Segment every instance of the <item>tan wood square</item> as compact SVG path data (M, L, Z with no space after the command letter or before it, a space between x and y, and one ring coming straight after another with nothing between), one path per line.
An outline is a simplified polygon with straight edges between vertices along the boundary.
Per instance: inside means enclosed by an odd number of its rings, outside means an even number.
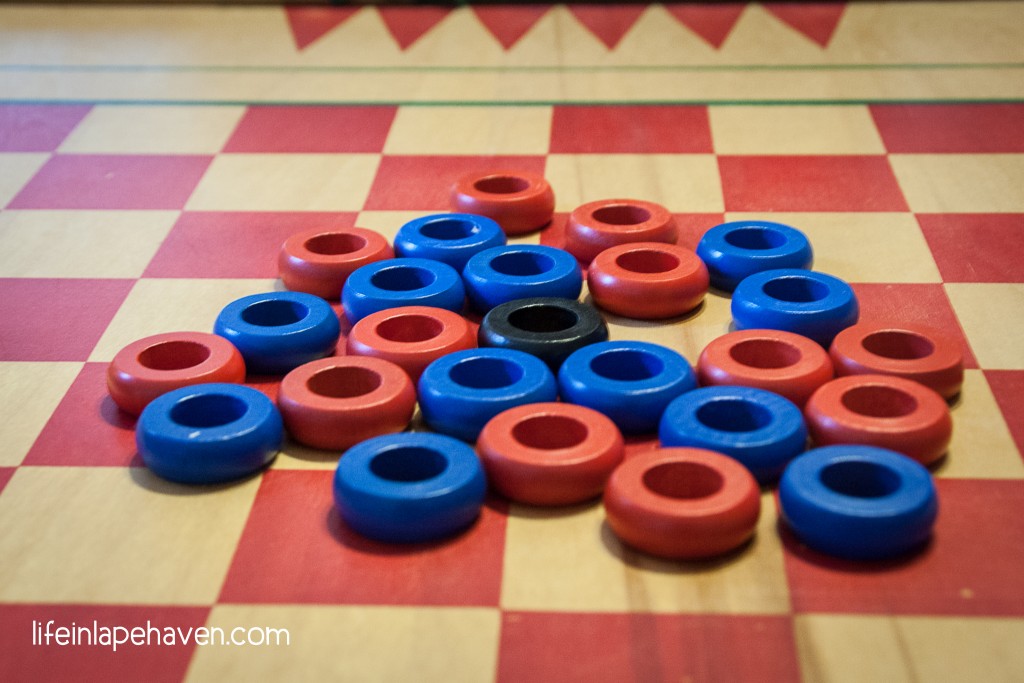
M867 106L795 106L713 106L708 109L715 151L720 154L883 154L885 149Z
M1020 343L1024 335L1024 283L951 283L944 286L980 366L985 369L1024 369L1024 346Z
M60 153L131 154L215 154L222 148L245 111L242 106L137 106L133 105L113 106L100 105L93 108L59 148Z
M0 367L0 442L4 443L0 451L0 466L16 466L20 464L84 364L65 362L1 362Z
M50 157L49 153L0 153L0 208L6 206L45 163Z
M953 434L948 455L934 471L935 475L946 478L1013 479L1024 479L1024 463L1017 449L994 396L981 370L967 370L961 396L951 409L954 425Z
M548 151L550 136L552 111L551 107L451 107L447 106L425 107L406 107L399 108L387 139L384 150L388 154L542 155Z
M1024 154L892 154L889 159L911 211L924 213L985 213L1024 212Z

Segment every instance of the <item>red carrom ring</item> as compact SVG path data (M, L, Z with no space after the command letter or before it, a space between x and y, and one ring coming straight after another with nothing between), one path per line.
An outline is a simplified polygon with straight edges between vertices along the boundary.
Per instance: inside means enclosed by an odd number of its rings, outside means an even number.
M151 336L131 343L118 352L108 366L107 385L111 397L122 410L136 416L155 398L176 388L205 383L243 383L247 372L242 356L230 342L217 335L199 332L173 332Z
M770 391L783 396L802 408L815 390L834 377L832 362L825 350L817 343L805 337L787 331L754 329L732 332L715 339L707 345L700 355L696 369L701 386L725 385L754 387Z
M279 253L278 265L281 279L287 289L316 295L329 300L339 300L343 286L349 275L358 268L369 263L394 257L393 249L384 237L371 230L360 228L344 228L327 230L312 230L293 235L284 242Z
M498 414L485 425L475 446L487 473L490 484L500 494L512 500L533 505L555 506L583 502L601 494L608 478L624 458L624 444L622 434L610 419L594 410L574 404L548 402L515 407Z
M402 431L411 420L416 400L415 390L409 376L397 365L378 358L357 356L343 356L320 359L303 365L288 373L282 380L278 396L278 403L286 429L294 440L304 445L324 450L344 450L371 437Z
M952 422L948 405L937 392L914 381L892 376L867 374L837 378L823 385L811 397L805 406L805 416L810 434L815 443L820 446L839 444L861 444L890 449L904 454L925 465L933 464L946 453L952 434Z
M605 489L604 502L608 524L616 535L627 544L649 554L672 559L699 559L720 555L739 547L753 536L760 513L760 493L757 482L747 469L736 460L709 450L690 448L664 448L646 452L628 459L614 471Z
M496 221L507 235L519 235L537 230L551 221L555 205L554 193L549 183L540 175L523 171L494 171L483 174L475 173L464 175L452 187L450 193L450 204L454 211L485 216Z
M883 325L868 323L860 323L840 332L833 341L830 352L837 374L841 376L860 374L881 374L897 376L916 381L936 391L948 400L956 396L962 387L964 374L962 350L955 340L935 329L917 325Z
M709 275L705 264L694 252L674 244L644 242L621 245L604 250L591 262L587 275L589 292L598 306L610 312L626 317L642 319L664 319L685 314L701 304L709 288Z
M665 207L651 202L629 199L609 199L587 203L577 208L570 214L566 228L566 249L584 263L588 263L604 250L623 244L641 242L675 243L678 236L678 229L673 216Z

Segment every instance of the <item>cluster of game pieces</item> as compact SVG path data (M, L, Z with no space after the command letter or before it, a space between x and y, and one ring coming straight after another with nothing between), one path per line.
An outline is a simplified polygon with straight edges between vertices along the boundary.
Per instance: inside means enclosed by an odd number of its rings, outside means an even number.
M223 308L211 333L173 333L147 338L124 348L109 366L109 393L123 410L139 416L136 439L143 461L158 475L180 482L209 483L244 477L267 465L280 449L285 430L298 444L341 453L333 487L342 519L358 533L387 542L422 542L457 534L474 522L489 488L516 502L553 506L584 502L602 495L610 528L628 545L658 556L693 559L727 553L751 539L760 513L760 487L778 484L781 516L803 543L827 554L856 559L883 558L912 550L928 538L938 509L929 470L946 452L952 428L947 401L959 392L963 376L960 347L939 332L914 326L858 324L858 302L848 283L811 269L812 249L802 232L774 222L730 222L708 230L694 252L678 246L674 217L655 203L618 199L588 203L572 212L566 228L566 249L506 242L506 236L536 231L551 221L555 197L546 180L533 174L513 172L466 177L452 188L452 213L427 216L402 225L392 245L374 231L357 228L306 232L287 239L280 252L280 277L288 290L244 297ZM731 293L734 328L705 347L695 368L671 348L640 341L611 341L600 309L631 318L664 319L686 315L699 307L710 286ZM276 405L264 394L241 384L248 373L283 375ZM624 435L656 434L661 446L625 459ZM340 301L351 328L344 355L334 355L341 325L328 300ZM406 432L418 403L429 432ZM463 314L466 304L483 318L477 329ZM584 279L583 263L593 305L579 301Z

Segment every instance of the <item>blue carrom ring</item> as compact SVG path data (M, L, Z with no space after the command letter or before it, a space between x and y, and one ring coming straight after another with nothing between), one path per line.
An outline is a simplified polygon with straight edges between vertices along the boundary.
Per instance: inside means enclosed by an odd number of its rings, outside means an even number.
M737 386L712 386L689 391L677 398L666 408L659 426L659 438L662 446L702 448L719 452L734 458L746 466L761 484L769 483L779 478L787 463L806 449L807 429L800 409L786 398L762 389Z
M558 379L561 396L566 401L591 408L607 416L626 434L654 432L665 409L677 397L698 387L695 373L686 359L674 350L652 343L637 341L606 341L589 345L574 352L564 361L559 370Z
M136 442L140 456L148 468L160 477L173 481L192 484L210 484L239 479L259 471L274 459L282 443L283 423L276 406L266 395L250 387L234 384L212 383L189 386L174 390L155 399L143 410L136 427Z
M470 257L484 249L506 245L507 238L497 222L485 216L462 213L443 213L425 216L406 223L398 230L394 240L394 249L397 256L407 258L421 258L444 262L461 273Z
M937 494L931 475L924 466L901 454L886 449L857 445L836 445L811 450L792 461L783 474L779 484L778 497L782 517L798 539L812 549L827 555L852 560L880 560L900 556L923 546L930 537L938 512Z
M581 268L575 257L566 251L544 245L510 245L483 250L470 258L463 271L463 277L470 302L479 311L486 312L500 304L519 299L535 297L554 297L576 300L581 293L583 280Z
M301 292L284 291L259 294L242 297L223 308L215 320L214 333L229 340L242 354L248 372L254 374L284 374L298 366L331 354L340 336L340 324L337 316L327 301L317 296Z
M710 229L703 235L696 248L696 252L708 268L711 286L730 293L744 278L762 271L788 268L809 269L813 262L813 250L807 238L801 231L787 225L766 221L735 221L721 224Z
M475 441L483 427L491 418L507 409L526 404L556 401L557 387L553 373L543 361L523 351L495 348L481 348L453 352L434 361L425 369L418 382L419 405L425 422L434 430L470 442Z
M429 542L451 536L469 527L479 516L487 487L484 470L472 447L451 437L429 433L402 433L371 438L347 450L340 459L335 475L333 487L335 505L343 521L356 532L371 539L393 543Z
M781 269L762 272L749 276L740 283L733 294L731 309L735 328L739 330L754 329L771 329L792 332L812 339L827 348L838 333L857 322L859 314L859 305L855 294L849 284L834 276L818 272L796 269Z
M344 286L341 299L346 317L353 325L366 316L380 311L403 306L426 306L461 312L465 302L465 289L458 271L443 262L420 258L397 258L378 261L359 268L350 275Z

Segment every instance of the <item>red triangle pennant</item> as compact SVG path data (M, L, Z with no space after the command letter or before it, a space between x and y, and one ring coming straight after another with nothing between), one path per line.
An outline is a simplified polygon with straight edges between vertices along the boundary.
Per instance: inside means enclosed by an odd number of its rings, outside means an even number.
M505 50L509 49L539 21L550 9L550 5L482 5L473 7L474 12L480 21L497 40L501 43Z
M286 7L285 10L290 29L297 48L301 51L348 19L360 9L359 7Z
M763 3L764 7L776 17L823 47L827 46L846 8L846 2L820 2L816 3Z
M646 5L584 4L572 4L567 6L580 23L607 46L610 50L614 48L639 18L646 9Z
M699 36L716 49L720 48L739 19L747 3L717 3L715 4L666 4L664 8L681 23Z
M406 49L448 15L452 8L436 6L402 6L392 7L378 6L377 10L388 29L399 45L402 50Z

